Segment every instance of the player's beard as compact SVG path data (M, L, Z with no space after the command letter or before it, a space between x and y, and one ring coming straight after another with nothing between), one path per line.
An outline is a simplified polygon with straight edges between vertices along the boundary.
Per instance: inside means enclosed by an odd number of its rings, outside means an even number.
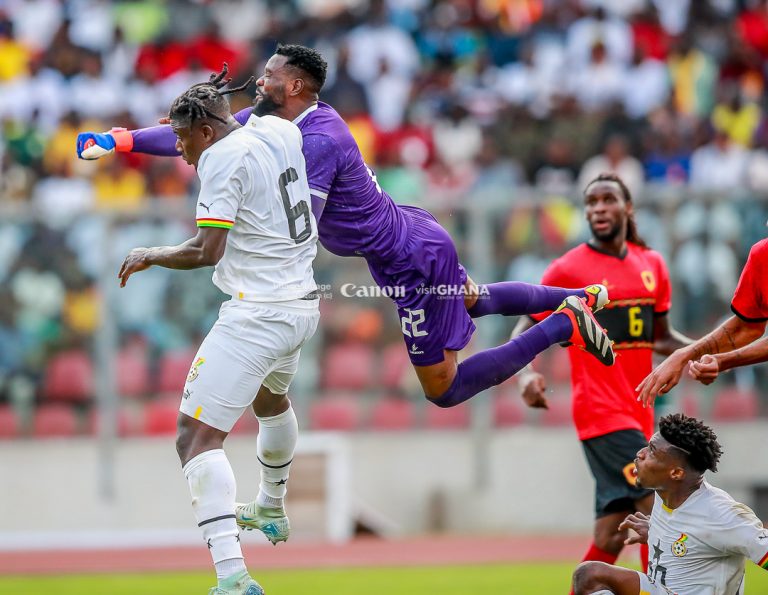
M281 106L267 95L256 95L262 99L254 104L253 113L258 116L270 115L275 113Z
M594 228L590 226L591 231L594 238L601 242L609 243L616 239L622 230L622 222L618 221L610 229L604 232L596 232Z

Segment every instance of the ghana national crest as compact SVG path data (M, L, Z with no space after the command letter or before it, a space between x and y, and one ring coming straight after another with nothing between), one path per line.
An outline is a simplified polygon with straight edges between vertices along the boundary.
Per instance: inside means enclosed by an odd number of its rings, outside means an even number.
M686 541L688 540L688 536L684 533L671 545L671 550L674 556L679 557L683 557L687 552L687 548Z
M192 365L188 374L187 378L187 382L192 382L197 378L199 374L199 367L205 363L205 358L199 357Z

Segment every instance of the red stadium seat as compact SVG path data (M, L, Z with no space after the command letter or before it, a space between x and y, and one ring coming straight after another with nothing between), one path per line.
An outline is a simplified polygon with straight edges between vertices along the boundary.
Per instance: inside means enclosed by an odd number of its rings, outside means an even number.
M117 390L119 395L123 397L139 397L148 394L149 390L149 370L146 352L133 346L120 351L117 356L116 361L115 368L117 379Z
M72 407L61 404L51 404L47 405L41 405L34 413L33 419L32 436L39 438L70 437L77 434L78 426L76 414Z
M381 364L382 366L380 382L383 388L392 390L401 388L406 374L411 366L410 360L405 346L403 341L388 345L383 351Z
M322 397L312 403L309 410L310 428L314 430L357 430L361 424L361 407L358 399L350 395L339 395Z
M0 439L15 438L19 435L19 420L11 406L0 406Z
M414 403L406 399L398 397L386 397L376 402L373 408L370 421L370 427L375 430L405 430L413 428L415 424L415 407Z
M70 350L58 354L51 358L45 373L42 393L43 399L50 401L81 402L89 400L93 395L93 366L87 353L80 350Z
M441 408L435 405L428 403L426 408L425 425L426 429L453 430L464 429L468 428L470 421L470 411L467 404L463 404L449 408Z
M368 345L360 343L348 343L331 347L326 354L323 364L323 387L328 390L363 390L369 387L373 381L374 355L372 348Z
M495 427L510 427L519 425L523 423L525 419L525 406L517 388L511 388L511 390L501 390L497 392L493 402L493 422Z
M572 408L570 395L566 393L555 393L546 393L549 408L546 410L542 410L539 420L540 425L553 427L558 426L564 426L572 424Z
M188 349L179 351L167 352L161 357L159 365L159 375L157 385L157 392L161 394L167 394L172 393L181 396L183 389L197 350L195 349Z
M147 403L144 409L144 414L143 431L145 435L155 436L158 435L171 435L176 433L177 419L179 411L179 402L168 399L162 399L157 401Z
M758 416L759 408L759 401L756 392L752 390L742 390L735 387L725 389L718 393L715 398L712 412L712 416L715 421L746 421L754 419Z

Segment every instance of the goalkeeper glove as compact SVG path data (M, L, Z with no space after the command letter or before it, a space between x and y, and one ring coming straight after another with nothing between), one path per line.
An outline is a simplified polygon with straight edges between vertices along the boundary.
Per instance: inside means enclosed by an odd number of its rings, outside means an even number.
M124 128L115 128L105 133L97 133L89 132L79 133L77 139L77 154L80 159L89 160L93 160L98 159L115 151L122 152L130 152L133 147L133 138L130 132Z

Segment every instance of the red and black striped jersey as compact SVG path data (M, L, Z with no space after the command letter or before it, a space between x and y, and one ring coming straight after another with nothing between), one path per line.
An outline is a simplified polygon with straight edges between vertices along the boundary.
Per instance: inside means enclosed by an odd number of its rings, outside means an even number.
M665 315L670 308L671 292L668 270L660 253L628 243L626 252L619 257L605 253L588 244L578 246L552 262L543 275L542 284L576 289L599 282L608 288L610 303L595 316L615 343L616 363L611 367L602 366L594 357L576 348L570 348L573 416L579 438L584 440L623 429L638 429L650 437L653 432L654 421L652 408L644 408L636 399L635 388L652 369L652 357L654 316Z

